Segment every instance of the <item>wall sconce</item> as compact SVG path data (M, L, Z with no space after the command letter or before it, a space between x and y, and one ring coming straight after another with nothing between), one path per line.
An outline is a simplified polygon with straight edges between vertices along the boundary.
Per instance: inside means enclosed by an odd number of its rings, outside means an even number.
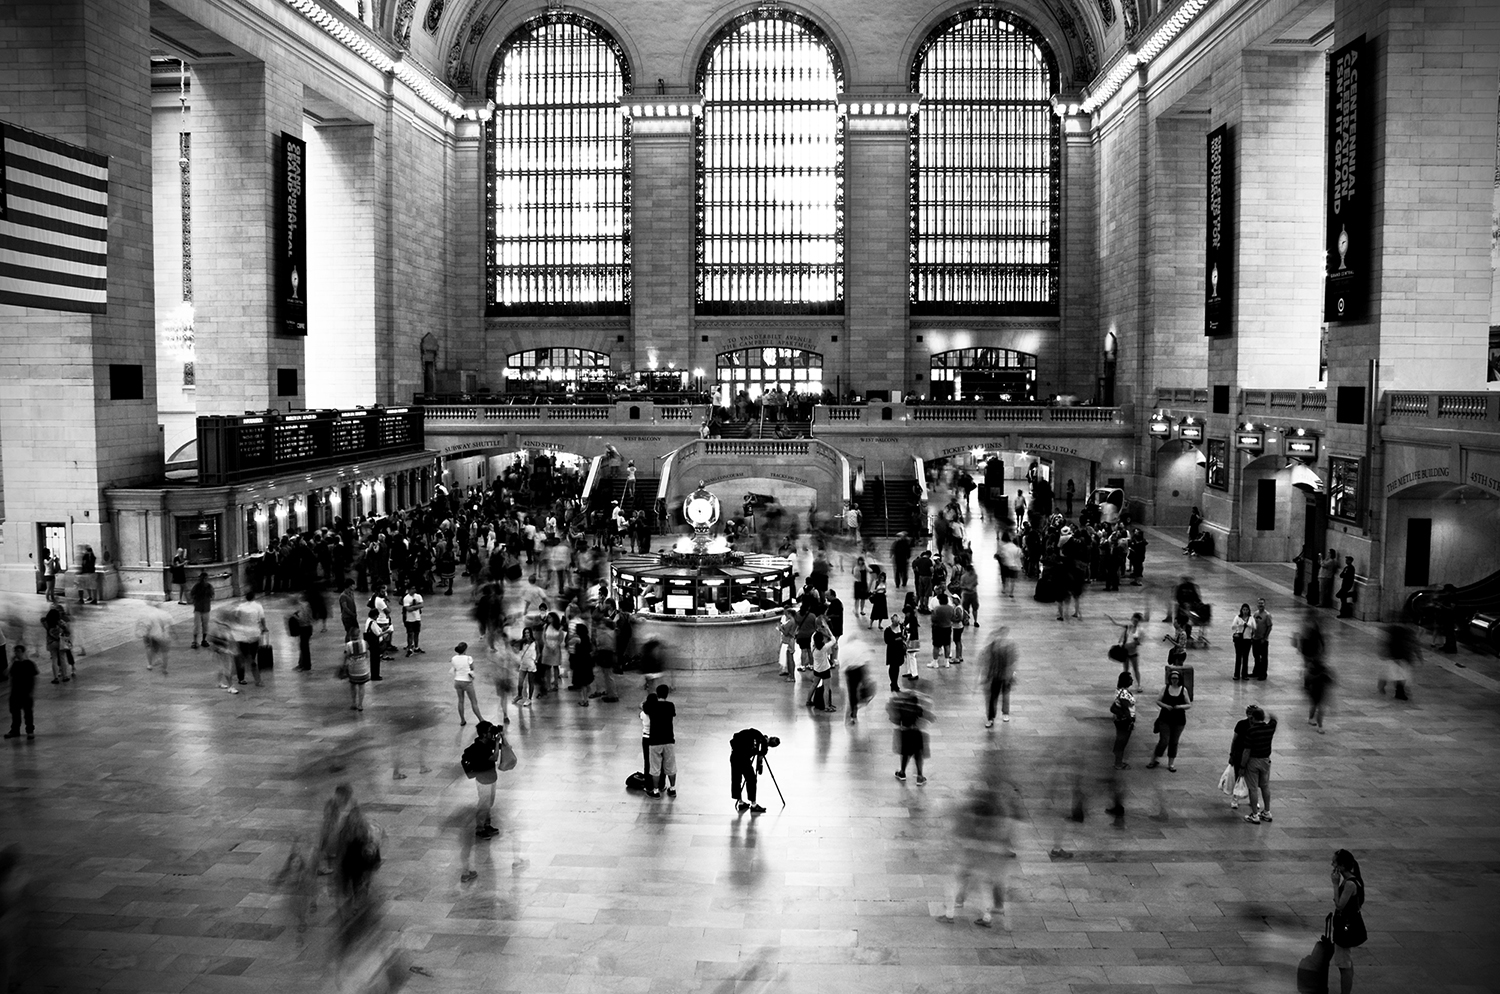
M264 525L268 520L269 516L264 505L255 504L253 514L255 522L259 525Z

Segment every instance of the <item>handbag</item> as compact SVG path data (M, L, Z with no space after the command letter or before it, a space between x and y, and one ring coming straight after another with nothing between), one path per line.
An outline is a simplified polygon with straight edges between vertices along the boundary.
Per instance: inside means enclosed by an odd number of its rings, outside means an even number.
M1110 646L1107 653L1110 660L1124 664L1128 662L1129 656L1125 646L1128 635L1128 629L1124 629L1121 634L1120 641Z
M506 740L502 739L499 753L496 765L499 771L509 771L515 768L517 761L517 756Z

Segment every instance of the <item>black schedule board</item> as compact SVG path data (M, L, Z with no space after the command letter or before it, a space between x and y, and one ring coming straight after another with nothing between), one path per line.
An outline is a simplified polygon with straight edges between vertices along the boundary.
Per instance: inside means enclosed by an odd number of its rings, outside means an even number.
M422 450L425 443L423 414L420 408L373 409L313 411L237 416L209 416L197 418L200 485L211 486L267 478L288 470L313 468Z

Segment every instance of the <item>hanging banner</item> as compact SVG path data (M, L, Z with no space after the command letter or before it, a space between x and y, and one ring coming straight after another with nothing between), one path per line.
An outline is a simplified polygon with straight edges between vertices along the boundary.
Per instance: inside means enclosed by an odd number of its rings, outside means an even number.
M1207 242L1205 264L1205 335L1209 337L1226 337L1232 334L1231 317L1231 301L1234 251L1233 210L1233 179L1229 130L1226 124L1209 133L1207 141Z
M1330 146L1327 162L1326 274L1324 320L1329 322L1364 318L1367 310L1372 206L1371 160L1374 46L1363 35L1333 53L1329 64L1328 131Z
M276 332L286 336L305 336L308 332L306 299L307 285L306 210L306 146L304 141L284 131L281 135L277 167L275 212L277 217L276 228L275 272L277 295Z

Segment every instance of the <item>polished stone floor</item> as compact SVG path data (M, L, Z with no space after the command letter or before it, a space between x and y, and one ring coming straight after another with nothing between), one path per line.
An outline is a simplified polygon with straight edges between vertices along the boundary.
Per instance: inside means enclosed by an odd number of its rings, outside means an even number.
M999 621L1011 625L1023 658L1012 722L986 730L972 666L921 673L936 712L926 786L895 781L891 729L878 705L853 726L844 714L811 714L772 667L727 675L678 674L680 796L655 801L622 789L639 758L638 686L618 705L546 699L514 719L519 766L500 781L496 839L476 844L471 833L474 792L457 765L463 744L445 663L453 642L474 636L462 597L430 599L423 656L391 662L361 715L349 710L333 633L317 636L314 673L296 673L275 598L279 668L237 696L216 689L211 662L179 625L170 675L146 671L141 650L128 639L130 604L91 610L97 643L72 684L40 686L37 740L0 747L0 841L20 844L33 893L20 974L22 991L276 991L379 989L392 980L410 991L643 992L1287 992L1330 904L1329 855L1346 846L1363 861L1371 941L1357 952L1356 991L1474 992L1499 989L1500 741L1494 663L1469 654L1428 660L1410 704L1378 695L1375 626L1334 622L1332 659L1338 678L1326 736L1309 728L1289 637L1297 617L1285 569L1183 559L1173 537L1155 532L1147 567L1157 585L1085 597L1082 622L1056 623L1051 606L999 599L995 570L983 567L981 636ZM1267 684L1232 684L1227 638L1193 654L1197 692L1176 774L1148 769L1149 716L1131 745L1125 817L1118 823L1101 811L1108 803L1109 622L1139 608L1161 618L1161 594L1182 571L1192 572L1225 620L1240 601L1265 596L1279 619ZM371 936L344 954L335 940L334 900L325 894L302 934L275 879L291 847L314 839L325 798L344 780L386 834ZM937 921L953 871L954 804L987 770L1003 775L1015 803L1006 915L991 929ZM1273 770L1275 824L1246 825L1216 790L1234 722L1253 699L1280 715ZM766 815L737 815L727 795L727 737L750 724L784 739L772 758L786 806L763 779ZM1069 820L1068 772L1080 768L1090 796L1082 824ZM1152 642L1147 692L1156 693L1165 645ZM975 536L979 561L992 567L993 530ZM393 966L385 981L366 984L373 962Z

